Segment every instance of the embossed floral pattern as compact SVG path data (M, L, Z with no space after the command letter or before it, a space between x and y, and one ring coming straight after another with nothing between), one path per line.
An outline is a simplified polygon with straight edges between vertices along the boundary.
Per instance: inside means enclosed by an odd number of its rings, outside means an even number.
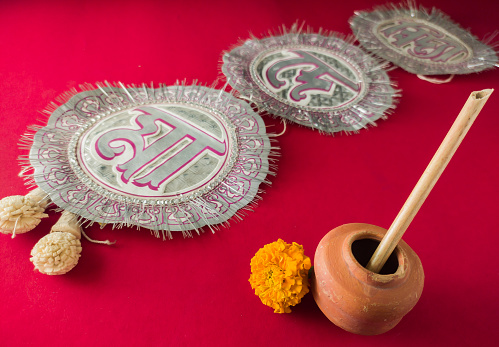
M243 98L255 104L259 110L318 130L322 133L353 132L375 125L378 119L384 119L395 107L395 101L399 94L385 70L387 63L365 52L359 47L352 44L352 38L342 36L333 32L312 33L301 31L295 24L288 33L261 38L252 38L223 55L223 64L221 68L228 82L239 94Z
M451 74L465 74L474 73L493 68L498 64L498 58L494 49L485 43L481 42L467 30L463 29L448 16L436 8L428 9L408 2L395 5L387 5L375 7L373 11L358 11L349 21L352 31L364 48L378 56L391 62L412 73L426 75Z
M47 125L34 134L27 169L34 174L27 178L48 193L55 204L92 222L107 224L144 227L151 230L156 237L171 238L174 230L188 237L200 232L200 228L208 225L211 231L218 229L219 224L226 225L228 220L257 197L259 186L274 169L268 158L274 155L262 118L252 110L250 105L226 92L197 85L152 86L130 87L97 84L93 86L82 87L83 92L71 91L62 96L61 105L55 104L45 111L50 115ZM201 144L201 138L209 138L194 154L187 155L194 143ZM154 117L150 131L140 117L146 116ZM180 130L185 133L172 139ZM133 171L133 180L126 176ZM164 140L172 142L165 146Z

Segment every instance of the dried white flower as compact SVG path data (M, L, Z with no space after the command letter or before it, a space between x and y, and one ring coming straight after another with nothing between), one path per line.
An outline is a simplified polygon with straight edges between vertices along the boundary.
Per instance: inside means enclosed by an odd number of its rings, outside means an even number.
M32 250L30 260L34 265L37 270L44 274L51 275L58 275L65 274L77 265L82 249L80 241L75 235L67 232L52 232L39 240Z
M42 218L48 217L48 215L44 213L46 203L42 203L36 198L28 194L27 196L21 196L19 195L6 197L0 200L0 232L6 234L20 234L31 230L39 224Z

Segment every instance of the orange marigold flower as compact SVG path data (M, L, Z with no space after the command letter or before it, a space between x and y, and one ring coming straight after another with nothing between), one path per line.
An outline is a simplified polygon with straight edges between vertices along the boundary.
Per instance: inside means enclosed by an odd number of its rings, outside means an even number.
M291 312L290 306L293 306L301 302L302 297L309 292L308 272L311 267L311 263L310 258L304 255L303 247L295 242L289 244L280 239L277 241L266 245L258 251L251 260L251 273L249 281L256 294L260 297L262 303L273 308L275 313L287 313Z

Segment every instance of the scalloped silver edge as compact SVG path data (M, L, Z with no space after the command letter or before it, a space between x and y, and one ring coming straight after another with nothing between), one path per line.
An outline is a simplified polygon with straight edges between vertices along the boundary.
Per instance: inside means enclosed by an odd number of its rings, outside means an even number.
M315 129L324 134L333 134L338 132L351 133L356 133L361 129L376 125L375 121L379 119L386 119L388 114L396 107L396 98L400 96L400 90L395 89L397 84L391 81L385 70L388 66L388 63L352 44L354 39L349 36L344 38L341 34L320 30L316 34L308 27L305 32L295 23L288 31L285 26L278 36L270 35L260 39L253 36L223 54L221 69L228 84L238 92L238 96L256 105L259 111L281 117L307 127ZM340 54L348 50L356 50L354 55L344 55L344 59L364 72L368 86L366 95L350 108L337 111L311 111L282 102L270 96L251 78L250 65L255 57L266 50L279 46L308 45L323 49L337 46L338 39L343 42L333 53ZM252 45L251 55L243 51L248 45ZM380 76L378 82L374 76Z
M482 42L468 31L462 28L447 15L434 7L429 11L422 6L416 6L412 0L406 3L398 4L389 4L375 7L372 11L357 11L349 20L352 31L359 42L365 49L382 58L387 60L409 72L416 74L427 75L452 74L466 74L479 72L499 66L497 54L493 48ZM401 16L413 18L430 23L459 38L474 54L471 58L463 62L445 65L428 62L422 62L417 59L403 55L387 46L377 38L372 29L382 21ZM388 55L387 50L393 53Z
M161 85L157 88L143 84L139 86L132 85L126 87L121 83L108 84L101 83L80 85L80 92L75 88L61 95L42 112L49 117L45 126L32 126L21 139L20 144L21 149L29 150L29 155L19 157L23 167L20 175L26 179L27 185L38 186L47 193L60 210L67 210L80 216L80 223L92 224L96 222L103 224L110 224L117 228L134 226L147 228L157 237L172 239L172 231L181 231L184 237L192 237L194 231L199 235L205 225L213 232L219 229L219 225L227 227L231 218L241 219L245 211L252 211L252 207L260 197L261 190L258 186L262 183L271 184L265 176L275 174L277 167L275 163L278 155L278 148L270 144L276 140L269 138L265 131L265 126L260 116L253 111L247 103L222 90L218 90L195 84L187 86L183 83L170 86ZM98 117L133 107L156 103L192 104L224 114L235 130L237 150L236 156L230 159L230 168L209 185L208 191L199 192L190 196L180 195L174 200L149 199L136 199L111 193L102 195L95 185L88 184L73 170L75 163L70 163L72 150L69 146L75 144L76 133ZM54 123L63 112L73 109L76 103L84 97L102 96L102 93L127 98L115 105L109 105L94 115L82 115L84 121L74 125L72 130L65 133L54 127ZM43 144L40 141L43 133L58 133L63 140L55 146L61 155L62 163L54 166L59 168L64 165L69 183L54 190L45 179L44 170L48 163L38 160L37 152ZM251 181L250 187L239 200L224 206L228 201L219 201L215 203L227 208L222 214L213 207L213 198L224 191L236 194L227 179L235 177ZM100 200L107 202L120 212L118 216L105 212L103 208L99 217L86 213L85 208ZM89 200L83 207L76 202L70 205L61 198L61 190L68 191L82 185L85 187L78 193L78 197ZM247 158L260 160L260 165L250 178L244 172ZM145 224L141 222L141 217L146 210L157 213L157 224ZM249 118L257 123L258 132L248 133L243 126L237 126ZM244 147L240 144L248 141L258 141L261 146L258 152ZM229 113L234 105L244 110L247 117ZM185 218L193 210L199 218Z

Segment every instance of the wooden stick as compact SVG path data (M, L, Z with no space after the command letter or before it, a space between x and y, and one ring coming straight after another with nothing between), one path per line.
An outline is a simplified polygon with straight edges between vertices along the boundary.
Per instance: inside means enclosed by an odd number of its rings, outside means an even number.
M67 232L74 235L77 239L81 239L82 228L78 221L78 217L74 214L68 211L63 211L57 223L53 225L50 232L52 233L57 232Z
M472 92L470 96L434 156L395 219L380 243L366 267L370 271L377 273L379 272L395 248L442 173L465 136L484 105L493 91L493 89L484 89L486 90Z

